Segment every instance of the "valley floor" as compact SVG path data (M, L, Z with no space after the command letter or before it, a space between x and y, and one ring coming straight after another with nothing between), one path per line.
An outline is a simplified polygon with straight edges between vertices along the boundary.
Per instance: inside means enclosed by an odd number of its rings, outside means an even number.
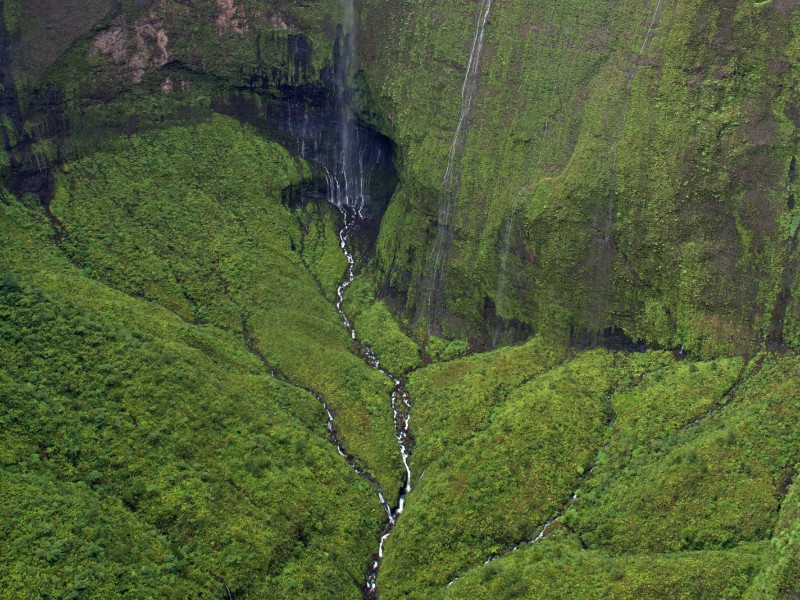
M337 214L323 203L288 208L282 192L310 180L309 168L250 128L218 115L203 123L118 139L114 148L68 164L57 179L50 220L33 201L3 192L0 209L0 417L5 435L0 450L0 596L20 598L225 598L358 598L386 516L370 482L356 474L330 443L319 395L332 408L340 441L385 491L402 489L404 477L389 401L392 383L365 363L335 311L335 293L347 264L339 249ZM664 352L571 351L536 338L521 345L463 357L468 344L431 339L423 350L379 298L367 274L354 280L344 304L360 335L391 372L404 374L413 402L412 490L391 538L377 580L381 598L791 598L800 583L800 499L794 479L800 455L800 357L773 353L699 361Z

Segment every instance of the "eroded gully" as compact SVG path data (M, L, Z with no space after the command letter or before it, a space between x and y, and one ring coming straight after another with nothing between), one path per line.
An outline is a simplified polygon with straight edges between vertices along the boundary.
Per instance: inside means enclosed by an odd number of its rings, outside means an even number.
M329 199L342 213L342 227L339 232L340 247L347 261L347 267L344 279L337 289L336 308L345 327L348 331L352 340L361 348L365 361L389 380L393 386L390 398L396 437L405 471L404 484L398 495L396 504L392 505L383 493L379 484L371 474L359 467L354 458L345 451L337 435L335 425L335 416L323 399L319 397L328 417L328 429L332 440L340 454L344 457L357 473L371 481L376 487L378 498L386 513L387 519L382 530L377 552L370 561L364 587L364 598L369 600L377 598L377 576L384 553L385 542L393 531L397 521L404 508L405 496L411 489L411 475L410 460L412 440L410 431L411 405L410 397L401 379L383 367L377 356L370 347L359 339L355 329L344 309L344 294L355 278L355 259L348 245L349 239L362 215L357 204L353 207L349 202L336 202L337 192L337 183L335 178L328 175Z

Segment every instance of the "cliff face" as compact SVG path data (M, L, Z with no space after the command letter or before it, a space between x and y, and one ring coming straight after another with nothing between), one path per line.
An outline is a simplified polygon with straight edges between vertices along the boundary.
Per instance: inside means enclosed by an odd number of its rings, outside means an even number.
M420 330L497 344L536 332L561 341L591 342L613 327L633 338L708 355L746 352L763 342L794 346L800 342L795 276L798 214L794 201L800 108L797 96L800 7L790 0L755 3L730 1L564 2L556 4L515 0L498 4L364 0L355 5L358 55L354 105L362 120L392 138L397 149L401 183L382 222L374 270L399 309L415 317ZM159 1L127 3L76 18L24 2L12 3L18 24L22 106L35 137L53 138L42 131L42 113L65 112L72 141L61 152L87 152L98 139L89 129L141 129L158 110L191 118L192 111L216 109L263 123L296 144L298 118L322 123L338 117L327 113L335 92L335 42L342 9L336 2ZM36 150L50 161L60 152L43 143ZM69 20L59 40L38 44ZM72 41L70 48L42 76L43 68ZM187 97L213 98L202 109ZM119 107L99 118L96 105ZM479 25L485 19L480 48L475 52ZM151 94L148 107L131 100Z
M434 324L453 336L477 332L500 340L522 326L559 338L587 339L608 327L622 327L629 336L668 347L682 345L703 355L742 351L764 340L798 343L794 256L797 215L793 200L798 136L798 34L800 7L794 2L655 1L649 2L504 2L491 6L478 75L477 91L454 162L460 176L441 290L444 306ZM477 4L366 2L363 9L365 67L391 134L402 150L402 185L383 222L377 264L385 280L408 298L408 310L426 316L426 272L430 270L449 152L459 117L461 90L482 8Z

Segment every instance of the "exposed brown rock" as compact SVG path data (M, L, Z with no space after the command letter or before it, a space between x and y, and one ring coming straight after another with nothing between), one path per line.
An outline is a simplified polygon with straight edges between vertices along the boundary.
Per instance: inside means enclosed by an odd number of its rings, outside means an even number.
M90 49L91 54L108 56L114 64L120 65L126 79L134 83L140 83L148 67L160 68L170 60L168 48L168 37L163 28L163 23L158 14L158 10L154 7L149 13L130 26L122 18L118 19L108 28L97 35Z
M216 12L215 25L219 34L222 34L229 31L233 31L237 33L245 33L248 29L248 23L240 14L240 7L236 6L234 0L215 0Z

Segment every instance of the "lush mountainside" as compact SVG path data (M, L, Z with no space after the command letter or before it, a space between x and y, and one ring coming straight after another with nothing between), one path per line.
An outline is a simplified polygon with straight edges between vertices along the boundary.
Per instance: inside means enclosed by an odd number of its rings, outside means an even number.
M3 139L0 193L0 476L0 596L31 598L189 597L228 598L793 598L800 594L800 506L795 478L800 457L800 397L797 169L800 117L800 5L790 0L496 1L166 0L6 0L0 4L0 105ZM357 276L349 284L350 254Z
M742 351L766 339L796 345L795 240L797 217L794 204L798 139L798 7L793 2L661 2L532 2L521 0L491 5L475 97L453 160L460 179L450 192L456 199L441 287L443 307L435 323L447 332L489 335L496 314L503 330L538 331L558 339L591 335L611 326L621 327L633 338L712 355ZM478 15L475 3L364 2L365 65L385 122L402 151L402 184L383 223L377 257L380 274L407 296L408 306L425 314L427 273L442 214L443 179L461 103L461 86Z
M357 582L373 550L372 535L381 525L381 510L368 483L354 474L328 441L323 407L303 386L305 363L279 380L269 370L293 362L292 353L324 354L323 368L348 370L361 395L350 392L338 378L324 392L339 416L342 438L391 483L399 463L376 431L391 418L380 411L381 384L348 350L337 316L299 254L290 249L303 238L302 223L281 204L280 191L303 175L286 151L221 116L194 128L175 128L122 141L113 155L98 154L70 166L59 176L52 211L60 226L54 231L38 207L27 207L5 192L2 204L2 328L3 468L3 595L14 597L110 597L127 593L142 597L220 597L224 578L235 595L276 596L359 597ZM309 262L337 244L329 218L319 219L328 228L307 232ZM258 303L246 298L255 295L281 298ZM350 419L370 424L348 432ZM374 460L368 446L379 448Z

